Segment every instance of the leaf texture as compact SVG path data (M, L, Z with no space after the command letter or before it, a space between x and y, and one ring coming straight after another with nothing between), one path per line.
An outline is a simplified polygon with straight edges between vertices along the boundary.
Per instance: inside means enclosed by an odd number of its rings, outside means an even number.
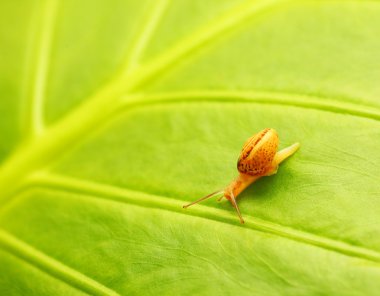
M380 38L380 4L376 1L277 1L273 0L115 1L71 1L35 0L21 5L8 1L0 3L0 60L0 103L2 140L0 146L0 295L376 295L380 288L379 184L380 142ZM236 175L236 160L242 144L250 136L266 126L278 130L282 148L299 140L302 149L283 164L276 175L261 179L242 194L238 201L247 224L241 226L228 202L216 203L213 199L188 210L181 209L183 204L226 185Z

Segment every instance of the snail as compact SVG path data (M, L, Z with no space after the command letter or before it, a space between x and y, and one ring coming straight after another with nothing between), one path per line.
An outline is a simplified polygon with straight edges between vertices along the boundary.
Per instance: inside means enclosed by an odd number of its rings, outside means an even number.
M223 190L218 190L195 201L183 206L183 208L186 208L207 199L219 194L223 195L217 200L219 201L225 198L230 201L236 211L241 223L244 223L240 210L236 202L236 197L246 188L255 181L264 176L269 176L277 173L279 164L297 151L301 144L296 143L277 152L279 141L277 132L271 128L266 128L248 139L245 144L244 144L237 163L237 168L239 172L238 177L234 180Z

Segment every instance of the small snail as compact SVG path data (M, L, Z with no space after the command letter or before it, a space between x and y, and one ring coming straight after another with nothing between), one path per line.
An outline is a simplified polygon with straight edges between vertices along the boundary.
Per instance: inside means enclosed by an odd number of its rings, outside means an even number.
M236 197L247 187L261 177L276 174L279 164L298 150L300 144L296 143L278 152L277 151L279 143L278 133L273 128L266 128L248 139L244 145L237 163L237 168L239 172L239 176L234 180L223 190L214 192L193 202L183 206L183 209L219 194L223 195L217 200L219 201L224 198L228 199L232 204L236 211L241 223L245 223L243 219L236 201Z

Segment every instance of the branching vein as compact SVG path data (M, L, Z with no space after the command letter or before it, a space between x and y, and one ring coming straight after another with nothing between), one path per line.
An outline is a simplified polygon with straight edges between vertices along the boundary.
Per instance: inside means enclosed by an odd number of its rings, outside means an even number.
M142 55L152 36L163 16L168 6L170 0L158 0L153 3L151 9L147 12L149 12L145 21L145 25L143 25L141 30L137 32L136 37L136 42L132 45L124 67L125 70L123 76L130 74L134 70L139 66L139 62Z
M106 121L112 115L123 105L121 97L127 93L133 91L163 71L173 66L178 60L186 57L203 47L216 41L223 34L239 27L243 23L254 15L284 0L270 0L254 1L248 0L220 17L203 28L197 31L146 65L138 68L129 75L119 75L109 84L105 86L82 104L52 126L46 129L38 139L33 139L25 146L10 157L0 170L0 204L14 192L30 174L46 166L58 156L66 146L76 143L101 123Z

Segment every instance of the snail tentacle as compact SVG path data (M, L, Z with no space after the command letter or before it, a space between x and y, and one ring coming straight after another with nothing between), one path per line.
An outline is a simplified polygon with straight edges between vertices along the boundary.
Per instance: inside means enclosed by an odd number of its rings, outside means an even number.
M201 198L195 201L183 206L183 208L186 208L202 201L212 197L218 194L219 194L223 193L224 195L224 190L218 190Z

